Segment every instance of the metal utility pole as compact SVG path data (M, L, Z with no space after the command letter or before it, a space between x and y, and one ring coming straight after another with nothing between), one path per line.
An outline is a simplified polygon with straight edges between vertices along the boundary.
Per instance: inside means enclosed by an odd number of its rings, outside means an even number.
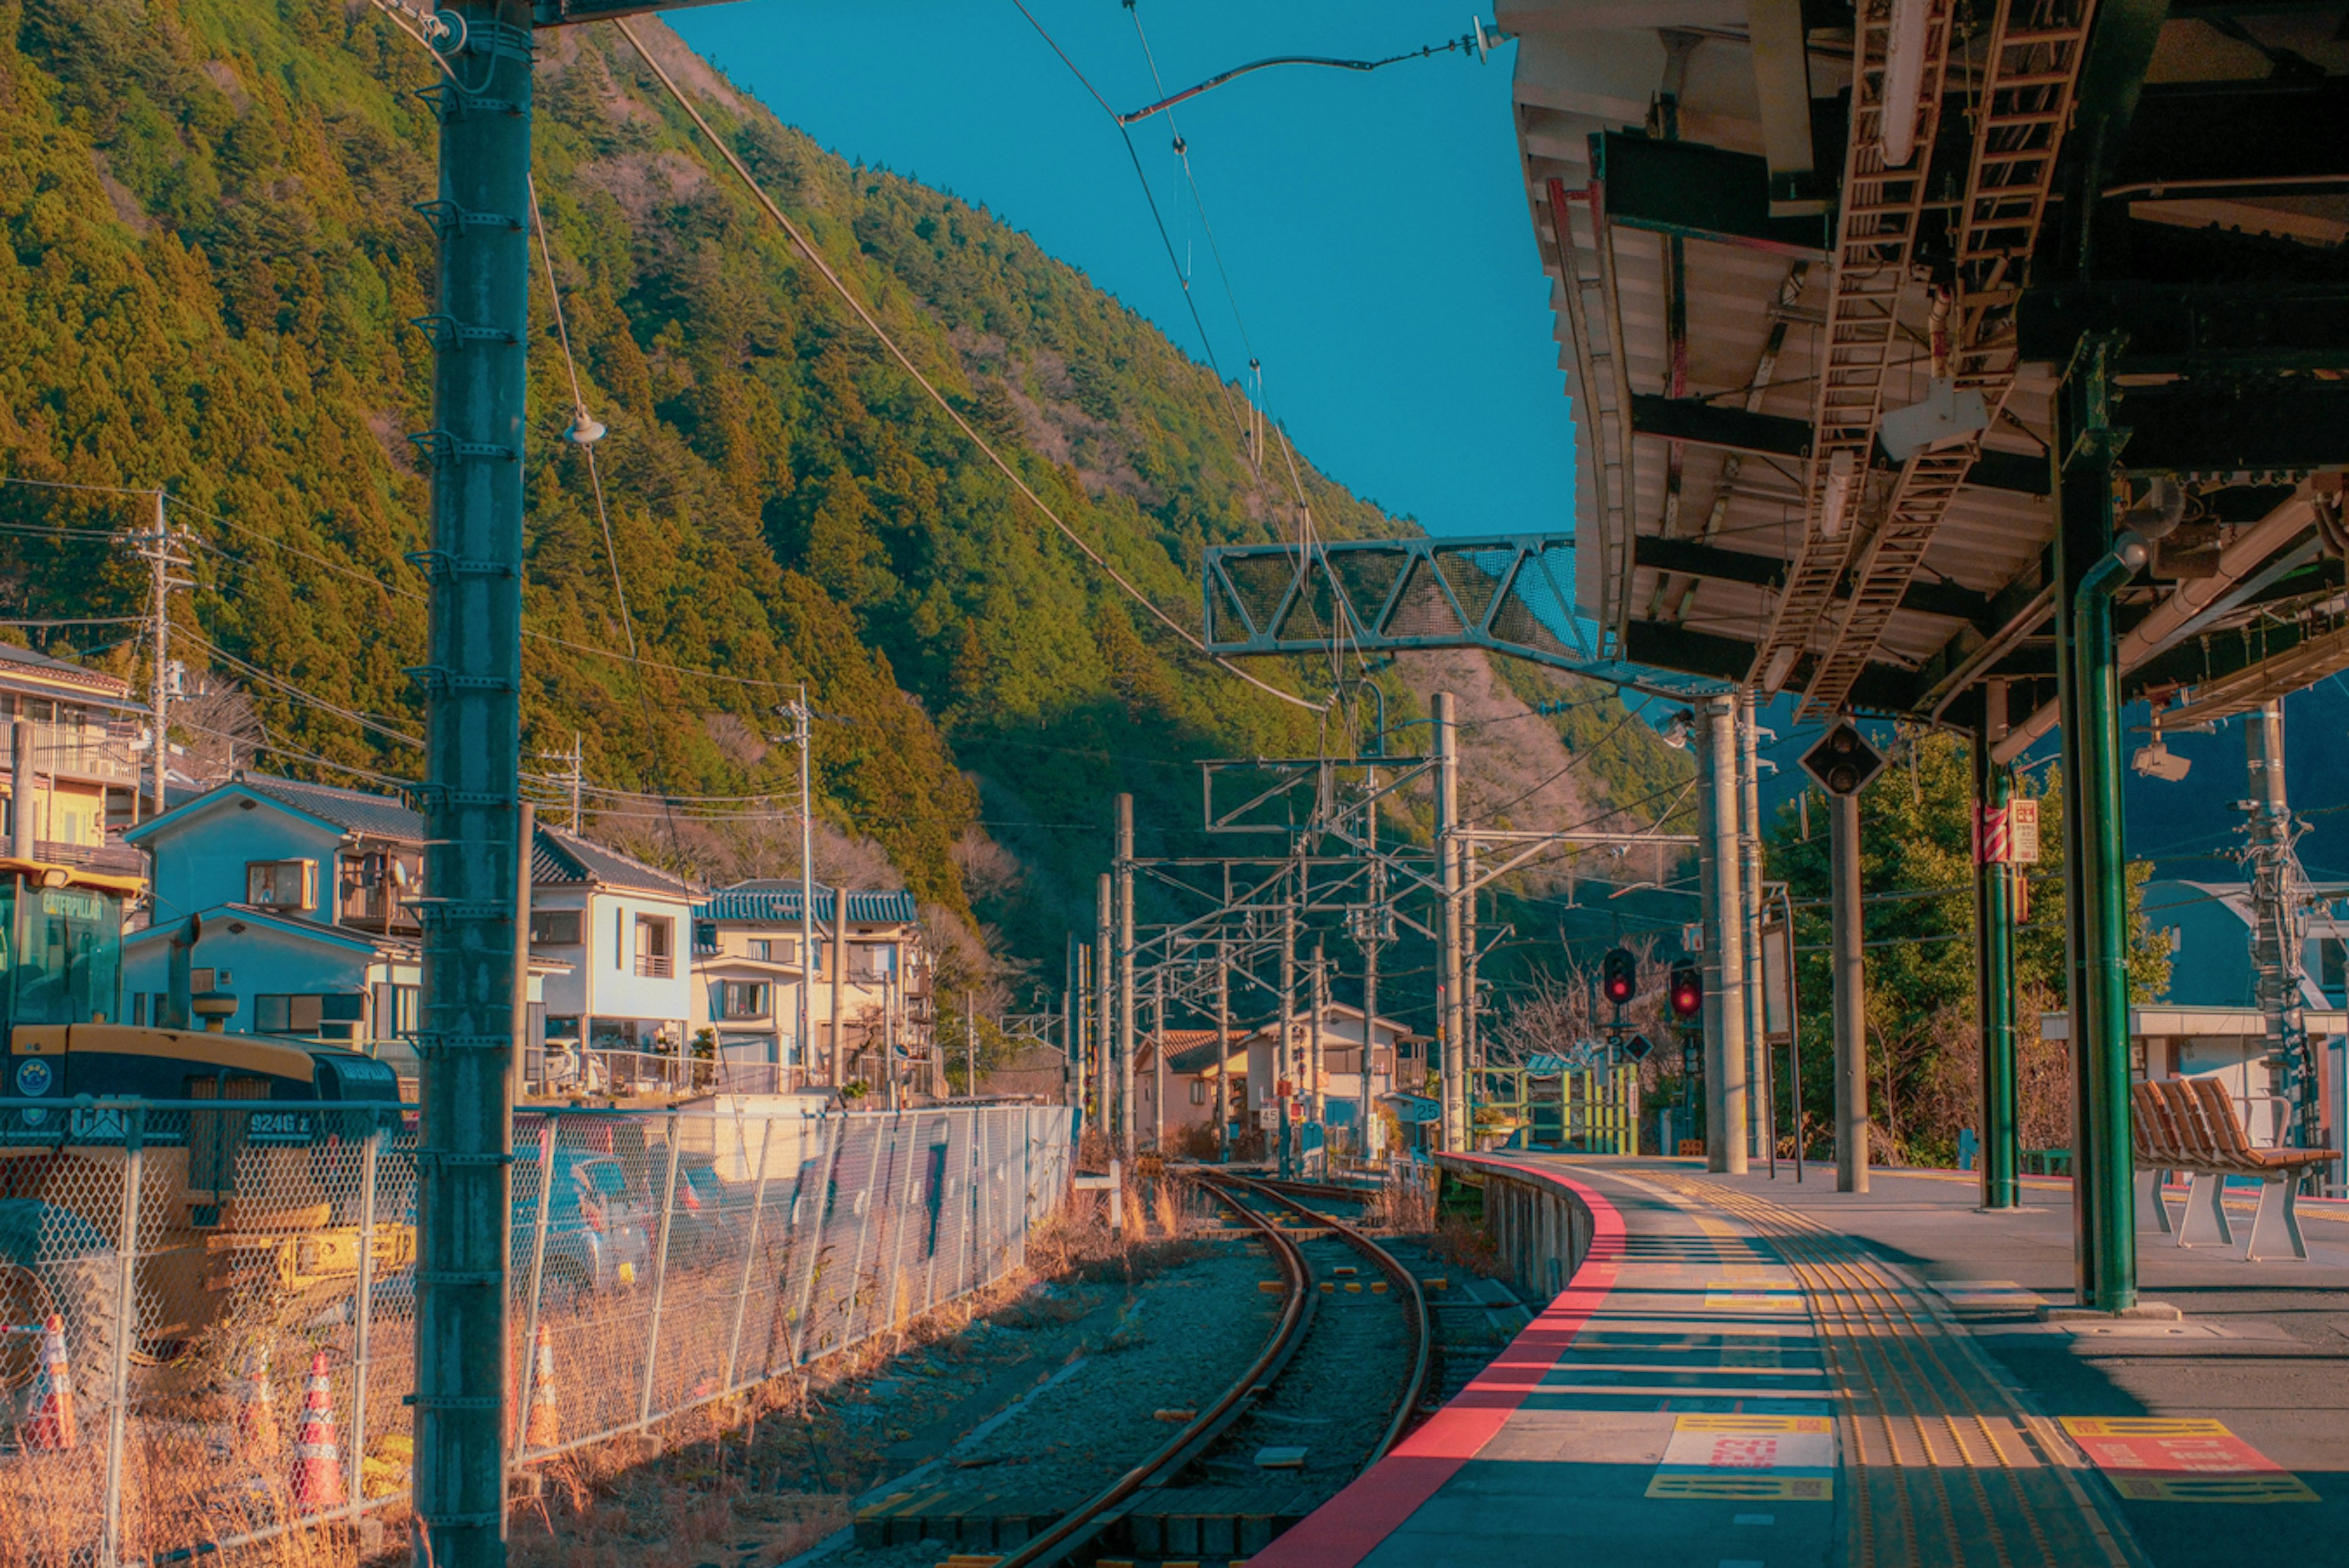
M1097 1079L1092 1068L1092 947L1072 931L1071 940L1074 955L1073 978L1073 1020L1072 1049L1075 1060L1077 1106L1081 1115L1091 1104L1089 1096L1096 1090Z
M152 718L151 792L156 815L167 811L168 746L170 593L172 588L194 587L191 580L172 576L173 568L189 566L192 563L176 553L169 532L166 511L167 493L159 488L154 496L154 533L152 540L136 553L150 564L150 607L153 663L150 683Z
M848 891L844 887L833 889L833 917L830 941L831 977L829 1018L831 1079L836 1085L843 1078L846 1060L843 1015L845 974L848 965L847 908ZM808 887L803 870L803 890Z
M1867 1072L1859 798L1851 794L1829 794L1834 1042L1834 1116L1837 1131L1837 1191L1869 1191L1868 1091Z
M1075 962L1077 948L1071 932L1066 941L1067 972L1062 1002L1062 1046L1066 1055L1065 1080L1070 1089L1070 1104L1081 1109L1083 1076L1081 1049L1076 1029L1077 1002L1080 992Z
M1230 1126L1232 1110L1229 1080L1230 1039L1229 992L1229 942L1221 938L1217 939L1216 1013L1217 1046L1216 1093L1218 1161L1227 1163L1230 1157Z
M802 682L796 702L788 710L793 721L792 738L798 747L798 824L800 831L801 946L802 981L798 990L798 1046L803 1070L814 1064L812 993L817 971L813 900L812 798L811 792L812 713L808 706L805 684ZM839 1077L827 1054L823 1082L836 1085Z
M1358 1112L1359 1156L1367 1163L1371 1153L1370 1129L1376 1102L1371 1074L1377 1030L1379 994L1379 953L1384 932L1384 864L1373 859L1371 870L1371 897L1368 929L1361 943L1364 962L1363 991L1363 1036ZM1392 1085L1400 1091L1401 1084Z
M1117 1083L1112 1053L1113 1008L1112 933L1113 926L1113 889L1112 874L1103 872L1098 878L1094 967L1095 1010L1092 1035L1099 1052L1097 1069L1098 1120L1106 1137L1115 1142L1117 1124L1113 1085Z
M1743 1175L1748 1165L1747 1106L1746 989L1744 931L1745 906L1741 885L1744 853L1739 834L1738 744L1735 704L1726 696L1706 699L1702 712L1700 868L1705 932L1704 972L1706 1145L1708 1170Z
M967 1096L976 1097L978 1091L976 1059L976 1033L975 992L967 987L966 999Z
M1473 840L1461 845L1459 856L1462 871L1462 961L1464 968L1461 1016L1464 1072L1470 1085L1476 1082L1473 1075L1484 1065L1480 1023L1478 1015L1480 940L1477 918L1478 846Z
M1760 827L1758 731L1754 696L1749 691L1738 696L1741 873L1749 1096L1753 1109L1751 1154L1769 1160L1775 1172L1775 1065L1764 1012L1760 935L1763 900L1763 849Z
M2019 1154L2013 941L2017 917L2016 872L2008 861L2015 778L2013 765L1996 761L1992 751L2009 732L2009 687L2005 680L1990 680L1984 686L1985 722L1974 747L1975 795L1979 818L1976 877L1978 1004L1982 1037L1981 1193L1986 1210L2013 1209L2019 1203Z
M426 701L427 781L421 793L429 898L415 900L423 924L420 1029L422 1146L419 1152L414 1507L425 1558L445 1568L496 1568L504 1562L505 1416L512 1117L511 1064L520 1010L515 947L528 948L513 903L519 877L521 611L527 370L533 19L531 0L456 0L445 9L462 24L440 36L452 71L423 94L440 121L438 198L426 209L440 240L432 428L416 439L432 470L427 660L419 673Z
M1444 1149L1459 1153L1468 1147L1463 1050L1464 1036L1463 997L1464 977L1461 892L1463 877L1458 840L1458 763L1454 694L1441 691L1433 695L1433 726L1437 771L1435 813L1437 848L1443 889L1438 961L1442 1138Z
M1133 795L1122 792L1116 798L1116 853L1115 867L1120 1111L1120 1146L1130 1152L1137 1147L1134 1062L1136 1045L1133 857Z
M2288 1140L2292 1147L2314 1147L2319 1140L2320 1093L2302 1002L2303 970L2301 872L2294 846L2296 834L2287 800L2282 701L2271 700L2245 717L2249 787L2246 859L2251 871L2254 921L2252 948L2257 1002L2264 1019L2268 1057L2291 1115Z
M1309 1121L1319 1125L1326 1118L1323 1099L1324 1053L1323 1048L1323 1015L1326 1009L1326 973L1322 941L1317 938L1314 949L1309 990L1312 1011L1309 1025L1308 1104L1307 1116Z
M1167 1039L1165 1017L1164 970L1162 965L1154 975L1154 1046L1155 1116L1153 1136L1153 1147L1163 1153L1165 1147L1167 1119L1166 1099L1168 1091Z
M1297 1007L1297 888L1286 886L1283 894L1278 1021L1276 1031L1275 1082L1272 1087L1279 1104L1280 1168L1284 1177L1288 1173L1290 1127L1289 1103L1298 1073L1294 1041Z

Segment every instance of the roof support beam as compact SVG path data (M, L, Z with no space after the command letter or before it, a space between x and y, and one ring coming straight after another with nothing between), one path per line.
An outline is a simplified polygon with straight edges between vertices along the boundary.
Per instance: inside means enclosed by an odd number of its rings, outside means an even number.
M2129 374L2236 374L2349 370L2349 283L2294 286L2179 286L2131 282L2065 283L2023 292L2018 306L2018 332L2023 358L2045 362L2065 361L2081 337L2091 333L2118 333L2126 338L2122 362Z
M1638 566L1775 590L1784 584L1790 566L1783 558L1749 552L1734 551L1690 540L1640 535L1634 542L1634 561ZM1994 598L1956 584L1911 581L1902 599L1902 609L1966 620L1987 634L1997 627Z
M1810 421L1789 416L1759 413L1699 398L1671 399L1656 394L1632 395L1632 428L1635 434L1788 460L1807 460L1813 444ZM1968 477L1968 486L2043 497L2050 492L2048 460L2043 455L1986 450L1978 455ZM1876 466L1895 467L1878 447Z
M1625 131L1603 131L1591 137L1595 182L1602 188L1607 219L1619 226L1760 250L1802 259L1824 260L1826 234L1823 216L1773 217L1770 167L1764 158L1694 142L1655 139Z
M2295 379L2289 388L2274 382L2249 387L2182 381L2162 386L2121 388L2116 399L2116 423L2128 433L2117 466L2132 474L2172 473L2297 472L2349 465L2349 382Z
M1624 648L1626 659L1650 667L1731 680L1742 680L1755 656L1756 645L1745 639L1692 629L1681 623L1635 619L1627 623ZM1854 704L1876 712L1904 713L1912 707L1917 692L1917 678L1912 672L1896 666L1870 663L1851 693Z

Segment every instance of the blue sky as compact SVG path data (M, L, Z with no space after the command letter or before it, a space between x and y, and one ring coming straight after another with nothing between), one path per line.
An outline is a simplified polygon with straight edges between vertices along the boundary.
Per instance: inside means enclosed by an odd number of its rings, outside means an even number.
M1301 450L1333 478L1438 534L1569 529L1573 522L1571 431L1542 274L1519 182L1508 102L1513 46L1483 65L1457 53L1362 73L1290 67L1247 76L1174 112L1264 380L1267 404ZM1195 358L1205 358L1180 287L1116 128L1009 0L871 0L853 7L806 0L744 0L667 18L698 49L821 144L980 202L1149 317ZM1296 0L1276 7L1231 0L1142 1L1137 14L1114 0L1030 0L1032 10L1112 106L1128 110L1159 99L1133 21L1138 13L1169 93L1246 61L1285 52L1380 57L1465 33L1466 6L1397 0ZM1195 269L1195 295L1223 370L1239 376L1249 358L1161 116L1133 130L1175 249Z

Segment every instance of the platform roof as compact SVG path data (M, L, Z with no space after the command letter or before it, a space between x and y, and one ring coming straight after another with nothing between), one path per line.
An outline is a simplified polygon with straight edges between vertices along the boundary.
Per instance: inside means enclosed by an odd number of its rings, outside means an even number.
M2129 327L2120 422L2139 426L2121 459L2141 483L2157 472L2189 479L2187 522L2124 597L2119 618L2133 693L2166 697L2215 718L2347 666L2336 498L2349 439L2340 374L2349 264L2349 37L2340 5L2204 5L2059 0L1962 8L1926 0L1909 160L1887 167L1902 113L1885 80L1896 6L1816 0L1517 0L1497 17L1519 39L1514 100L1528 216L1547 274L1578 439L1577 600L1618 659L1802 694L1806 714L1853 710L1973 722L1985 678L2009 680L2013 718L2043 732L2052 715L2052 399L2082 325ZM1937 376L1993 416L1986 428L1894 461L1882 416L1927 402ZM2082 270L2064 197L2093 190L2094 264ZM2203 373L2224 372L2235 401L2213 410ZM2085 125L2102 127L2105 154L2088 182Z

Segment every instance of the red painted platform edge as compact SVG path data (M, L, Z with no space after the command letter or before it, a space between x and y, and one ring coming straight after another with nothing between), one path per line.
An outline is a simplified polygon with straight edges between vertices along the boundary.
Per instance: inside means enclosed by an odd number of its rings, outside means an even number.
M1569 1284L1475 1379L1362 1476L1250 1560L1251 1568L1355 1568L1494 1438L1544 1376L1563 1359L1617 1282L1626 1233L1621 1215L1605 1197L1583 1184L1545 1168L1485 1157L1461 1157L1551 1182L1579 1196L1593 1217L1592 1244Z

